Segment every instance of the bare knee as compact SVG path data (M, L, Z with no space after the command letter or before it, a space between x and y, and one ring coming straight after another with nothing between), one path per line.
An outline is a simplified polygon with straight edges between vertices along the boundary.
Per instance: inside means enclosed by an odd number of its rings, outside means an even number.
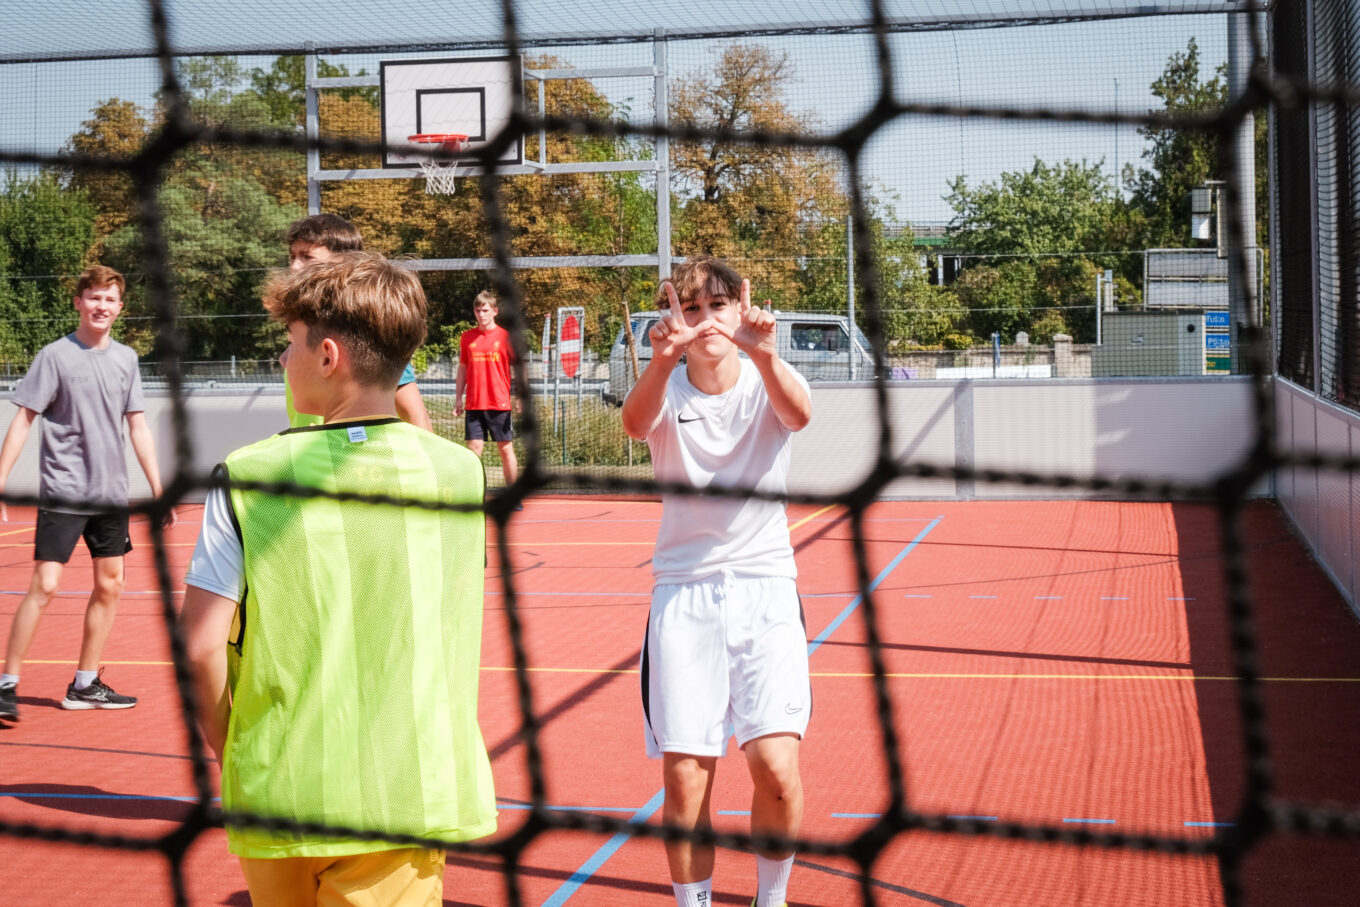
M116 568L112 566L102 568L97 567L95 571L94 586L96 596L105 600L116 599L122 595L125 583L121 562Z
M759 746L748 752L748 764L754 787L762 794L773 799L782 800L797 795L801 790L801 781L799 769L797 745Z
M706 796L712 775L712 770L700 761L693 759L682 759L666 766L664 779L665 793L667 802L681 808L685 805L696 805L702 802Z

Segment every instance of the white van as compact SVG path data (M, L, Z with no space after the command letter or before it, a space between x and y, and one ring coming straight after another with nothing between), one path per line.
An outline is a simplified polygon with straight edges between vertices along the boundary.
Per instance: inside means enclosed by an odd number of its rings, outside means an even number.
M856 325L852 340L847 316L823 313L785 312L776 311L778 354L810 381L867 379L873 376L872 353L868 339ZM609 386L606 397L615 403L621 403L635 379L628 351L626 333L621 327L609 357ZM660 315L655 311L643 311L632 314L631 325L636 344L639 371L646 367L652 356L649 331Z

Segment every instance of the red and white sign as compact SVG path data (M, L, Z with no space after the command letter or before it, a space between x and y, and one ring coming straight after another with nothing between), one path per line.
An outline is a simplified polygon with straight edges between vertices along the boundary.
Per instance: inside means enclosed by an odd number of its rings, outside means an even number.
M558 347L559 360L564 375L569 378L575 378L579 370L581 355L581 324L579 316L569 311L562 316L559 321L560 329Z

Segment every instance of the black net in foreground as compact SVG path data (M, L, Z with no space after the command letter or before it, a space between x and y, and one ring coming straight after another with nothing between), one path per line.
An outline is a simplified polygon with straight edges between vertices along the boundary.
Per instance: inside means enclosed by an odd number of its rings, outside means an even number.
M1360 17L1343 2L986 3L702 4L681 10L603 2L471 4L458 10L432 3L310 5L227 0L208 15L187 2L119 3L124 18L74 33L33 12L0 39L0 75L14 98L30 77L67 105L81 102L55 79L127 78L151 103L111 97L57 149L14 129L0 146L9 204L81 190L120 202L93 213L76 261L123 256L137 288L127 323L168 395L174 482L135 514L152 519L222 483L205 466L193 413L212 361L233 379L279 351L259 313L258 287L279 254L213 246L226 233L272 237L307 208L343 213L421 274L432 301L491 281L519 350L521 475L484 505L494 529L531 799L513 835L473 845L227 814L215 807L211 760L197 734L166 536L153 528L157 588L174 661L198 800L171 834L148 838L0 821L0 836L165 855L175 904L192 900L187 855L204 831L230 824L446 848L452 860L492 860L504 874L505 904L522 905L525 853L558 832L582 833L597 841L680 838L678 828L549 807L545 753L516 565L516 506L531 496L568 492L651 498L700 492L653 481L647 460L610 426L639 366L622 357L674 255L719 254L779 291L802 357L789 360L859 400L871 423L847 423L869 452L861 476L846 491L790 494L790 504L845 508L862 611L887 802L858 836L793 841L800 858L849 860L861 903L950 902L876 879L881 854L908 835L944 842L983 836L1037 846L1216 859L1221 886L1204 903L1248 904L1244 864L1260 847L1310 838L1353 849L1360 832L1355 803L1329 808L1277 797L1243 514L1267 488L1296 516L1303 475L1351 478L1360 464L1347 444L1299 443L1302 398L1355 421L1360 150ZM1209 503L1221 538L1238 734L1230 747L1245 768L1240 805L1208 834L1153 835L1069 822L1030 824L920 809L896 713L913 708L888 681L882 609L866 539L865 514L906 482L948 482L962 500L1005 487L1012 497ZM1210 475L1186 479L1122 469L1082 469L967 457L945 462L904 452L893 399L902 382L929 381L972 406L973 381L1014 381L1036 396L1066 380L1182 380L1250 388L1240 456ZM505 122L467 154L453 197L428 194L413 176L391 181L393 143L380 129L380 65L435 57L524 60L535 76L515 82ZM963 85L959 46L999 71L1056 33L1059 47L1119 46L1121 29L1159 29L1170 58L1155 96L1165 105L1114 101L1034 104L1024 85ZM716 116L702 79L659 88L655 49L736 78L808 60L808 83L843 80L854 97L816 121L774 104L754 115ZM9 319L0 344L19 374L36 341L70 328L61 301L70 267L36 265L45 246L32 244L33 261L2 261ZM584 345L596 344L603 387L557 391L548 371L533 375L545 297L583 308ZM1084 129L1124 137L1114 176L1059 152L1044 161L1026 136L1055 136L1058 147ZM891 187L884 155L960 165L934 198ZM454 433L449 376L425 384L437 431ZM1202 59L1185 24L1227 40L1221 72ZM907 39L929 41L939 65L906 79ZM596 92L586 71L637 53L603 77L634 80L620 92ZM742 852L782 842L707 831L697 839ZM432 310L432 341L448 342L467 315ZM1194 265L1154 255L1197 214L1176 251L1199 252ZM316 496L314 488L232 483L269 494ZM684 185L658 204L659 174L669 168ZM598 236L564 220L567 210L608 224ZM378 506L440 508L425 500L361 497ZM1046 64L1059 84L1084 81L1059 58ZM1277 411L1283 382L1297 391L1287 420ZM1153 286L1191 288L1154 307ZM1351 574L1324 564L1352 602ZM989 138L1010 155L968 151ZM9 490L7 502L31 507L38 498ZM185 238L194 199L201 236ZM566 85L555 104L544 99L554 78ZM752 497L753 488L706 490L710 494ZM765 50L723 56L737 42ZM753 176L724 183L724 166ZM541 228L566 222L554 244Z

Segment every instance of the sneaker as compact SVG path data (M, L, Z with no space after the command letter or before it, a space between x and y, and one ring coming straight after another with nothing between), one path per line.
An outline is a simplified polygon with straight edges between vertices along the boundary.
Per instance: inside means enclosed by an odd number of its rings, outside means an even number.
M61 704L62 708L69 710L109 709L126 709L134 707L137 703L137 698L118 694L110 687L102 682L102 667L96 680L83 690L77 690L73 681L68 687L66 695Z
M17 722L19 718L17 703L17 688L13 685L0 686L0 722Z
M753 898L751 903L751 907L757 907L757 900ZM788 907L787 901L780 907Z

